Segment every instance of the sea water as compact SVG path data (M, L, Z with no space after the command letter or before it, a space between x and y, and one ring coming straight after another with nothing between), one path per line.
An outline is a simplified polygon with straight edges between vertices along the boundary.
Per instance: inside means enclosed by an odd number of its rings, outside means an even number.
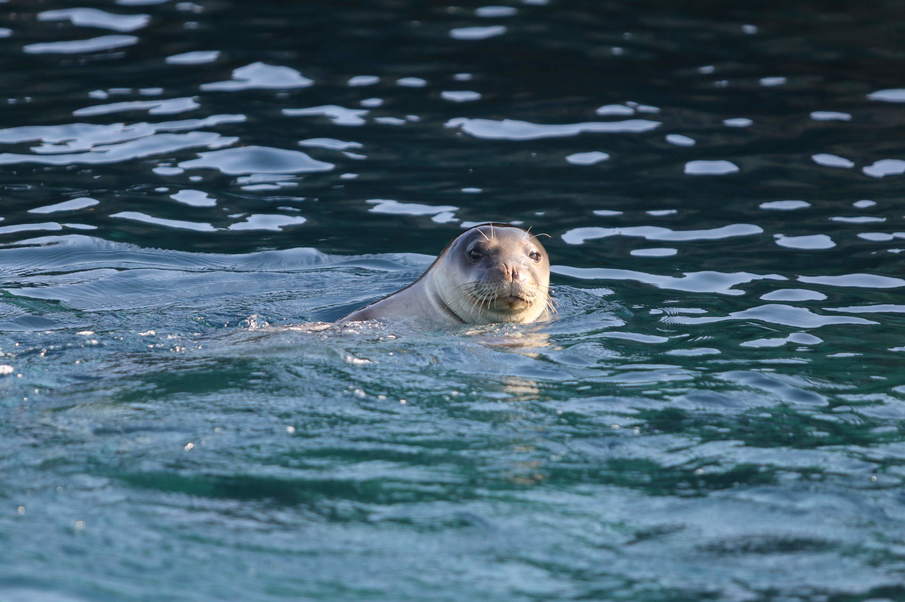
M9 601L236 600L899 600L904 598L905 358L905 207L905 84L901 3L765 2L745 8L709 3L526 0L495 5L378 1L358 3L128 0L89 2L0 2L0 527L0 599ZM557 313L552 323L415 331L381 323L336 327L327 323L412 281L462 228L489 220L532 226L550 253Z

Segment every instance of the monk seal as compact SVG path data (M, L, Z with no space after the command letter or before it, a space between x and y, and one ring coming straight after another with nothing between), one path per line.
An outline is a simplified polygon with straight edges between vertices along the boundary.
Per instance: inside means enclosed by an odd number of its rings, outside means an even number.
M425 272L412 284L342 318L338 322L373 320L405 321L441 325L481 324L496 322L529 323L549 319L553 306L549 292L549 260L547 252L535 236L523 229L509 224L485 223L470 228L451 241Z

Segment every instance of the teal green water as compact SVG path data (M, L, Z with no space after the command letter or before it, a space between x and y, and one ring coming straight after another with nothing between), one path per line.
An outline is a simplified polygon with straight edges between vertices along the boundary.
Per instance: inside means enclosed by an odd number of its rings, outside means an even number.
M436 600L840 601L905 599L905 493L905 308L901 253L905 250L905 87L900 3L768 2L746 10L715 3L534 0L495 5L378 1L366 3L126 0L87 3L14 1L0 4L0 439L0 601ZM558 313L550 324L418 332L388 325L314 328L411 282L464 226L485 221L511 221L547 234Z

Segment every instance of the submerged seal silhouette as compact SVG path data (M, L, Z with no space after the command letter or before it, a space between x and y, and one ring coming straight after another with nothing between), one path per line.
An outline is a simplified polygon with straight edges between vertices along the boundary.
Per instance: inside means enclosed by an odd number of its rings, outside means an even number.
M546 251L536 237L524 229L509 224L487 223L470 228L451 241L426 271L412 284L340 319L340 323L375 319L400 320L449 325L500 322L528 323L548 319L553 308L549 292L549 259Z

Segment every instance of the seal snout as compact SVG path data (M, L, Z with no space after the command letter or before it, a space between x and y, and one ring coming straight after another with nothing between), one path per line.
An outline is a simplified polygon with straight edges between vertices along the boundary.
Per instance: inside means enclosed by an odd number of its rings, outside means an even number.
M532 281L530 269L527 269L516 262L510 263L504 263L502 262L493 269L488 271L488 279L498 282L522 287L530 285Z
M485 257L484 276L475 282L472 291L479 304L490 310L504 314L511 314L523 312L534 305L537 295L537 282L530 266L524 264L519 257L494 257L495 253L489 257Z

